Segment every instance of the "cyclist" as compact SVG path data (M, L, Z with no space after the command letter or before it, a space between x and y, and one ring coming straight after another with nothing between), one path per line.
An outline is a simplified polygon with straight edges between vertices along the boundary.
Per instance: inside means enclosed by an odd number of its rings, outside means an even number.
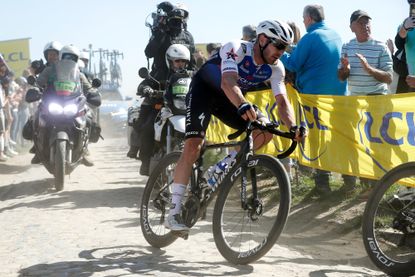
M255 42L239 41L227 43L201 67L192 80L191 87L186 99L187 110L186 115L186 128L184 150L177 164L174 174L174 182L172 186L172 199L168 217L164 225L173 231L187 231L188 227L183 223L180 215L181 211L181 203L191 171L192 164L197 160L211 116L214 115L226 124L235 129L244 129L247 121L260 120L267 121L264 115L258 111L245 99L244 94L266 80L270 81L277 105L279 116L285 125L297 134L295 140L300 141L306 134L300 131L295 124L293 109L287 98L284 82L284 65L278 60L284 52L288 45L292 44L293 32L287 23L277 20L268 20L260 23L257 28L257 36ZM258 149L272 139L272 134L258 130L254 130L254 148Z

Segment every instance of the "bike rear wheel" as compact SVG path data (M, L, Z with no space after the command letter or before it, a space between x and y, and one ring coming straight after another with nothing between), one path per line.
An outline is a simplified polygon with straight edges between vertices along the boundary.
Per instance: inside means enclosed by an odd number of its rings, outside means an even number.
M167 219L171 196L171 185L173 182L173 176L175 168L181 154L180 152L172 152L161 159L152 172L149 177L142 196L140 214L140 222L142 232L147 242L151 245L158 248L166 247L172 243L177 239L177 236L173 235L170 230L164 227L164 223Z
M260 258L268 252L273 246L282 232L288 217L291 199L291 192L288 176L280 162L272 157L264 155L257 155L252 157L248 163L247 177L246 196L248 207L243 209L241 203L241 192L242 172L240 164L235 165L224 181L220 188L216 202L213 215L213 230L214 240L218 249L224 258L235 264L248 264ZM252 184L254 181L257 185L257 200L253 199L252 195Z
M366 250L370 258L375 265L384 272L392 276L409 276L415 274L415 166L415 162L410 162L397 167L385 174L368 199L363 216L362 230L363 242Z

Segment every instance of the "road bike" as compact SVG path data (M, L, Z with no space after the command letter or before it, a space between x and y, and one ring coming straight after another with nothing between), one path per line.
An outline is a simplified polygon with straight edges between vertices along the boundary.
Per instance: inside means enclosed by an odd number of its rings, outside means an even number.
M192 227L200 218L204 218L207 208L217 194L217 197L213 212L212 228L215 243L219 251L225 259L235 264L248 264L258 259L267 253L273 246L283 230L289 213L291 198L290 180L282 164L277 159L286 157L295 150L297 142L293 140L296 132L283 132L277 129L278 125L273 123L263 125L258 120L248 124L246 129L227 136L231 141L245 132L245 138L241 140L215 144L203 145L200 156L193 166L189 184L182 205L182 217L188 227ZM150 245L159 248L166 247L172 243L179 237L187 238L188 233L174 232L164 227L164 222L167 218L171 197L171 185L173 181L173 174L181 152L172 152L162 159L149 177L142 196L140 216L141 228L145 238ZM218 179L218 189L212 190L208 185L204 176L203 163L204 155L208 149L218 149L236 146L240 149L233 162L229 165ZM253 143L252 132L254 127L292 140L290 147L276 158L268 155L262 155L253 154Z
M362 231L364 246L372 262L382 271L392 276L411 276L415 274L415 162L408 162L392 169L383 176L372 192L367 202L363 216Z

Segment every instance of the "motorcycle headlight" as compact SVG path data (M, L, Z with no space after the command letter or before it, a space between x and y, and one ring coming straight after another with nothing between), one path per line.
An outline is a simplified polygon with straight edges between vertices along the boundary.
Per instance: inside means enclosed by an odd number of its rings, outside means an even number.
M56 103L49 103L48 108L49 113L53 115L60 115L64 112L64 108L60 105Z
M69 104L64 107L63 112L66 116L73 116L77 114L78 110L78 108L76 104Z
M181 110L185 110L186 108L186 104L184 99L173 99L173 103L176 108Z

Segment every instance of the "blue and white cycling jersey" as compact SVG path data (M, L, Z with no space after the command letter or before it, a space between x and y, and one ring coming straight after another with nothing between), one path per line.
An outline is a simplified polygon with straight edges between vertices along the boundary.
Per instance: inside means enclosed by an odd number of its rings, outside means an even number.
M200 78L207 83L213 88L217 90L221 90L221 74L227 72L234 72L238 73L238 85L243 93L253 89L263 82L269 80L274 95L286 94L286 89L284 81L285 71L283 64L278 59L274 65L265 64L261 65L256 64L253 57L253 43L245 41L234 41L226 44L221 48L219 52L210 58L202 67L198 72L195 77Z

